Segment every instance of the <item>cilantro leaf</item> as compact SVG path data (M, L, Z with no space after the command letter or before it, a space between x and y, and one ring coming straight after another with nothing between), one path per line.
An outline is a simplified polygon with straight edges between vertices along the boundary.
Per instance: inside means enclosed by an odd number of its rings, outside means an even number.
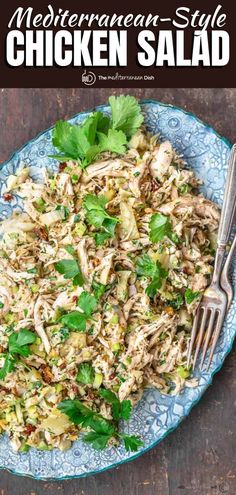
M10 354L18 354L24 357L28 357L30 354L30 350L28 346L36 341L36 335L32 332L25 328L22 328L19 332L15 332L10 335L8 343L8 349Z
M125 153L126 150L127 140L125 135L121 130L109 129L108 134L106 135L102 133L99 133L98 136L100 148L100 151L108 151L119 154Z
M124 441L124 443L126 451L130 451L135 452L141 447L145 444L144 443L141 439L140 441L140 437L133 435L120 435L121 437Z
M177 235L172 231L172 225L170 220L168 216L163 215L160 213L156 213L152 215L149 225L150 231L149 236L151 241L155 243L156 243L160 241L166 236L170 238L173 242L177 243L179 239Z
M94 371L93 367L88 363L81 363L79 367L79 370L76 379L79 382L85 384L91 384L93 383L95 374Z
M15 360L10 354L6 354L5 357L4 365L3 366L0 370L0 380L4 380L8 373L9 373L14 370L14 364Z
M75 259L64 259L54 264L56 271L57 271L61 274L63 274L65 279L73 279L73 285L77 285L82 286L84 281L80 267L78 263Z
M194 300L200 296L200 292L198 291L194 292L189 288L188 287L185 291L185 300L187 304L191 304Z
M91 316L97 306L97 301L95 297L91 295L86 291L83 291L79 297L78 302L78 304L82 310L83 310L86 316Z
M109 103L111 107L112 119L112 128L117 130L121 130L129 139L136 132L143 122L144 119L141 113L141 109L135 97L127 95L122 95L117 97L112 95L109 99Z
M136 268L136 272L138 276L143 276L153 279L146 289L147 295L152 298L156 295L157 290L161 288L163 280L167 277L168 273L162 266L159 261L154 262L147 254L145 254L139 258L137 264Z

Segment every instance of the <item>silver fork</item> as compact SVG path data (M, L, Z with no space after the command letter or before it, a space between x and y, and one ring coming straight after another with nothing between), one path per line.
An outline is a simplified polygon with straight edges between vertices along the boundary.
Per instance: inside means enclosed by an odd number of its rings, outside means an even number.
M195 366L203 340L204 343L200 368L202 368L209 345L211 343L210 353L207 365L207 369L209 368L224 320L227 309L227 298L226 293L220 288L220 277L222 269L226 247L229 237L233 219L233 214L235 209L236 197L236 144L234 144L231 151L228 164L228 168L222 208L218 234L216 255L215 260L212 281L210 285L206 290L199 305L194 319L187 357L187 366L190 366L192 351L196 342L196 348L193 361L193 370Z
M236 235L235 235L225 262L224 267L222 271L220 282L221 287L225 292L227 295L228 302L227 303L227 309L228 311L230 307L233 299L233 292L232 285L229 278L229 270L236 246Z

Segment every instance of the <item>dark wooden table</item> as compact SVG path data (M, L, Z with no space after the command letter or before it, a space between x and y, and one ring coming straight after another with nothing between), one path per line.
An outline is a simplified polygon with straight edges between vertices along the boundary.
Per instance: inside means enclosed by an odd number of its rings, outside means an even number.
M175 432L171 434L158 446L138 459L113 470L85 479L60 482L41 482L14 476L6 472L0 472L0 495L176 495L236 495L236 489L236 353L234 349L200 403ZM39 132L52 124L59 118L66 118L80 111L106 101L111 91L100 89L0 89L0 162L5 160L16 149ZM128 90L119 91L131 93L141 98L155 98L161 101L175 104L196 113L199 117L215 127L217 131L232 141L236 141L235 109L236 103L236 89L176 89Z

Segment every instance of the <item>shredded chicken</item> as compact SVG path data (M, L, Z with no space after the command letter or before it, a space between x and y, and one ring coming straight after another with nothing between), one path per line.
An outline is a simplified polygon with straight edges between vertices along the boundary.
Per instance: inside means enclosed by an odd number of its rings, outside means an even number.
M218 207L196 192L200 182L190 170L184 169L169 140L161 144L144 132L140 131L131 140L129 151L122 157L107 156L82 170L73 162L68 162L66 168L52 176L44 172L45 184L34 184L27 168L21 168L17 175L8 178L6 190L21 197L24 211L0 223L0 315L0 372L4 366L11 334L25 328L35 334L35 341L29 345L29 352L18 356L15 365L0 382L0 428L8 432L16 450L23 449L25 445L41 448L68 448L78 434L80 427L71 423L56 407L62 400L78 398L85 404L110 419L111 408L97 392L102 387L117 393L120 401L129 399L133 405L141 396L144 387L156 387L164 393L178 393L186 386L197 386L186 367L187 348L194 313L204 290L210 282L214 257L214 245L219 219ZM86 319L83 329L68 326L64 317L74 313ZM105 200L95 213L86 211L85 202L87 195ZM156 214L169 226L164 232L155 231L156 241L151 234L151 226ZM87 363L92 371L92 380L84 383L76 378L81 365ZM95 298L95 303L90 311L88 303L82 309L79 302L84 295ZM144 254L148 258L149 268L144 274L137 269ZM69 270L65 272L63 261ZM102 221L99 215L102 209Z

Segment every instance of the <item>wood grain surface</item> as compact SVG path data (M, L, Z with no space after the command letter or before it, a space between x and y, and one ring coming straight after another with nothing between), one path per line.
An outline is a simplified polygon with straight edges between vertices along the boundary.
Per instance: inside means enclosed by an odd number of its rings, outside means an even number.
M156 447L138 459L115 469L84 479L56 482L42 482L14 476L5 471L0 472L0 495L184 495L236 495L236 353L234 349L201 401L179 428ZM0 163L8 158L12 152L38 133L54 123L59 118L67 118L80 111L105 102L111 93L131 93L140 98L153 98L179 106L193 112L216 129L219 133L236 142L236 125L235 121L236 89L170 89L124 90L116 91L100 89L20 89L0 89Z

